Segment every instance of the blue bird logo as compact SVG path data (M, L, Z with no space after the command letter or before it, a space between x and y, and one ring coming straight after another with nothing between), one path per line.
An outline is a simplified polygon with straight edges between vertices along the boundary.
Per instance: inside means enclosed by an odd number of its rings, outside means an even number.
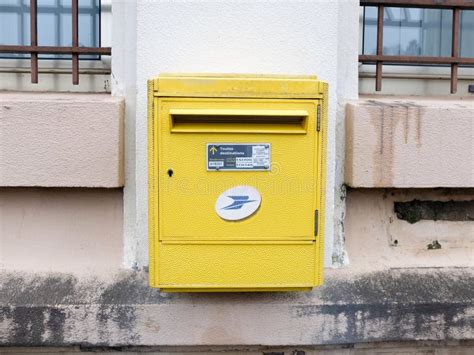
M249 196L226 196L232 199L233 201L231 204L220 209L227 210L234 210L241 209L244 205L248 203L254 202L257 200L249 200Z

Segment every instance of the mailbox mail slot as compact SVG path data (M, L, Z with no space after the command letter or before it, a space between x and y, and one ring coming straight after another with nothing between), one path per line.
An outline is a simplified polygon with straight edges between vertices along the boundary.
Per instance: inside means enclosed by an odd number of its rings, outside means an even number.
M327 100L327 84L311 77L162 75L149 81L149 207L150 285L166 291L260 291L307 290L322 283Z

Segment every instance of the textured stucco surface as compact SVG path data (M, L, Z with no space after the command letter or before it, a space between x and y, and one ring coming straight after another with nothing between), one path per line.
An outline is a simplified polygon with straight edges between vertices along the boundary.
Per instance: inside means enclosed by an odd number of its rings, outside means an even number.
M0 269L49 272L57 271L73 273L77 275L89 274L102 275L115 271L121 266L123 249L122 208L122 189L20 188L0 188Z
M123 144L122 140L124 105L124 99L104 94L69 94L21 92L23 93L0 92L0 186L91 187L119 187L123 185Z
M117 274L114 279L105 281L99 278L79 278L66 274L38 274L0 273L0 342L4 345L35 345L128 346L134 345L155 346L281 346L364 343L368 342L425 340L440 341L474 340L474 296L472 286L474 275L473 269L390 270L368 273L351 273L349 269L329 270L325 286L306 293L165 294L148 287L145 273L125 272Z
M345 171L346 183L353 187L409 187L413 188L440 187L474 187L474 99L455 100L439 99L391 98L372 97L351 102L347 105L346 124L346 167Z
M205 73L309 74L315 75L329 83L329 108L326 242L325 259L326 265L345 263L341 224L343 209L340 196L343 179L343 164L336 165L336 160L343 161L344 152L343 147L343 129L344 101L357 98L358 67L357 63L359 2L355 0L325 1L314 0L293 2L281 1L187 1L183 2L161 1L139 1L135 7L132 2L114 1L115 10L121 15L126 8L126 18L114 42L114 55L119 55L121 61L113 65L113 71L120 74L113 79L112 93L135 92L136 112L127 111L126 121L130 122L126 134L127 145L126 186L124 193L125 266L145 267L148 263L147 246L147 211L146 80L164 72ZM128 58L136 58L136 77L126 73L129 68L123 54ZM131 80L135 91L129 88ZM136 41L132 37L131 33L136 33ZM133 124L133 130L128 131Z

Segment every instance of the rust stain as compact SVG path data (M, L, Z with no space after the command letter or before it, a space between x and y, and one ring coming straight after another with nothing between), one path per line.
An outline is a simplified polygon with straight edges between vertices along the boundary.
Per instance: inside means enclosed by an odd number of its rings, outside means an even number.
M410 138L415 140L417 149L421 146L422 134L422 107L414 102L398 101L387 102L374 100L368 100L365 104L369 118L374 128L374 132L378 132L377 134L376 147L373 152L373 167L372 171L374 187L389 187L393 185L394 175L394 163L396 144L402 142L395 140L399 133L404 135L400 137L406 145L410 144ZM411 134L413 128L415 132Z
M418 105L412 102L397 102L397 105L405 108L405 115L403 116L405 125L404 126L404 143L407 144L409 143L411 127L413 122L416 128L415 139L418 148L421 144L421 106Z
M392 185L393 175L393 110L394 106L380 101L371 100L370 103L375 107L380 108L377 110L368 109L369 115L376 132L380 132L377 136L377 145L378 149L375 149L372 159L373 163L373 181L375 187L383 187Z
M421 146L421 135L422 121L422 117L421 112L422 108L418 106L417 109L417 118L416 123L417 121L416 138L416 142L417 148L420 148Z
M408 140L410 129L410 118L409 120L410 113L410 109L407 105L406 107L405 122L405 128L404 133L405 131L404 138L404 143L407 144L408 144Z

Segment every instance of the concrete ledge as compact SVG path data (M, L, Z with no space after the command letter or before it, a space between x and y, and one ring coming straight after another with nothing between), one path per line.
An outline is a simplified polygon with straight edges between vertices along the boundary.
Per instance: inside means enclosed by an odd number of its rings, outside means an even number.
M346 149L345 182L352 187L394 187L398 188L453 187L474 187L474 99L459 100L438 98L428 99L400 98L394 97L390 98L375 96L348 103L346 110Z
M27 92L17 93L3 91L0 95L0 186L113 187L123 186L123 128L124 100L105 94L39 93Z
M434 341L459 341L474 339L474 292L472 288L474 281L474 269L432 269L418 270L396 269L372 273L352 274L347 269L329 270L325 286L308 293L165 294L147 287L146 273L122 272L113 281L94 278L80 279L64 274L36 275L32 274L0 273L0 343L5 346L53 346L195 346L246 345L273 346L351 344L368 342L425 340Z

